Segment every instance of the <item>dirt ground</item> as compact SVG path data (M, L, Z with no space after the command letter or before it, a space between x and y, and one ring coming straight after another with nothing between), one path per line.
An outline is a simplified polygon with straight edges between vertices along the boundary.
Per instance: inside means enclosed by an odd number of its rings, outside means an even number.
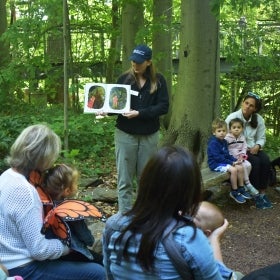
M231 198L229 196L227 192L211 201L219 206L222 211L229 222L229 227L222 240L222 247L224 262L230 268L241 272L245 274L262 267L279 262L280 258L280 193L273 187L269 187L267 190L267 195L273 204L273 208L262 210L256 209L253 201L248 201L243 204L238 204Z

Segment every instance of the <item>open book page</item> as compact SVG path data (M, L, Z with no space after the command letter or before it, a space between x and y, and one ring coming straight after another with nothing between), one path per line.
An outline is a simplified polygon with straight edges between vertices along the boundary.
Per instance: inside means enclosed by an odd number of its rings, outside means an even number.
M84 113L102 113L100 112L109 113L126 113L130 111L130 106L131 94L135 94L135 92L131 90L131 85L115 84L93 83L86 83L85 88Z

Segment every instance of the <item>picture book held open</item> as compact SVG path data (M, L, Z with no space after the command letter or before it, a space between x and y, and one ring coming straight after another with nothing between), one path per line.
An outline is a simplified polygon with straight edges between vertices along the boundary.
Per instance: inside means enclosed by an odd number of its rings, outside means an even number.
M84 113L96 113L100 112L109 113L126 113L130 111L130 106L131 94L137 95L139 93L132 90L130 85L116 84L92 83L87 83L85 86L85 96L84 109Z

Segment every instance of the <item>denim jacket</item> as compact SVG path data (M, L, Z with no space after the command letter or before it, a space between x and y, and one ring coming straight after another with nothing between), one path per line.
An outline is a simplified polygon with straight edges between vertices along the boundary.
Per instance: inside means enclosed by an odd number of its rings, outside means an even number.
M129 260L122 258L120 252L120 246L114 244L120 233L129 222L130 218L122 215L118 213L107 220L103 236L103 245L104 265L108 279L121 280L128 280L132 279L143 280L157 280L162 279L177 280L181 280L181 278L170 260L162 243L160 241L155 252L154 272L149 272L144 271L136 260L136 254L139 248L141 235L137 234L130 239L128 251L129 253ZM223 263L219 262L214 259L213 251L207 238L202 231L198 228L194 239L191 239L195 230L190 226L185 226L178 229L173 236L176 243L180 246L183 257L190 268L193 274L195 280L216 280L231 279L232 271L226 267Z

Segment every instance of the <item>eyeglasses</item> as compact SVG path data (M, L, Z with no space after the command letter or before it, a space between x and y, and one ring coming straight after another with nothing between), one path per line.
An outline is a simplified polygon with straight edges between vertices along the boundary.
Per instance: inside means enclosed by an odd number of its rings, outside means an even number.
M247 96L253 97L257 99L258 100L262 99L260 97L260 96L253 92L248 92Z

